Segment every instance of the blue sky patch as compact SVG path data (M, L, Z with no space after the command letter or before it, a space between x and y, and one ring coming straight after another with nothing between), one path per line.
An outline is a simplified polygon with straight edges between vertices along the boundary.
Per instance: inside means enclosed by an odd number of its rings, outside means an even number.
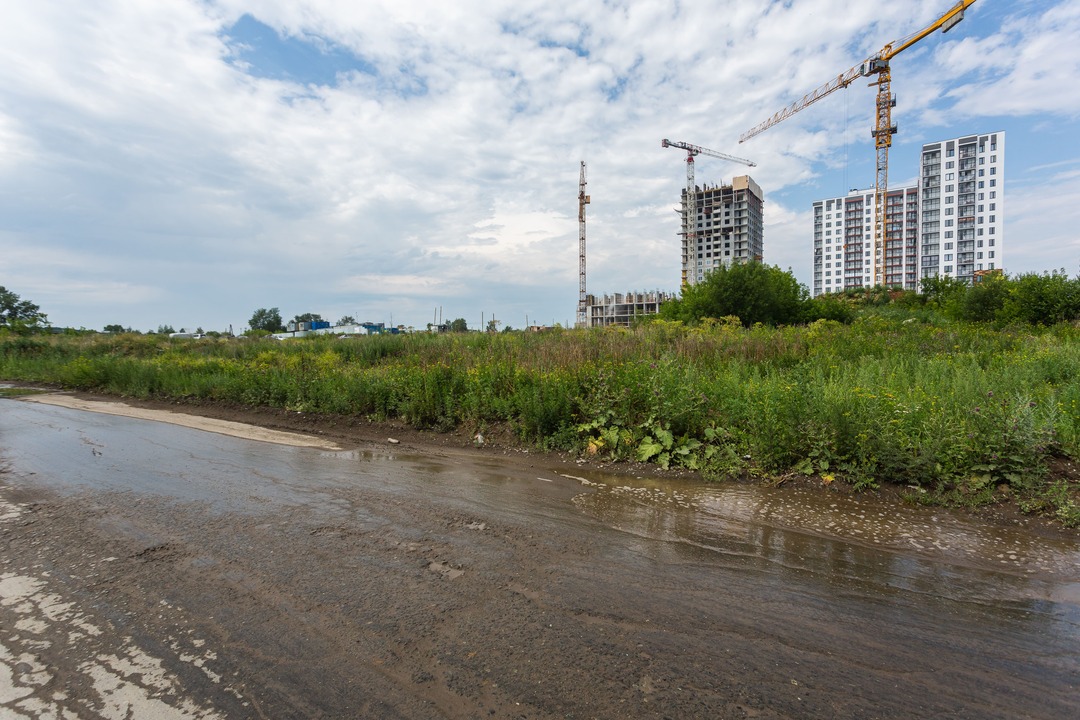
M331 86L337 85L337 75L355 70L376 77L378 73L374 65L341 46L317 36L302 37L281 35L278 31L246 14L221 33L235 54L233 64L243 64L245 72L256 77L301 83Z

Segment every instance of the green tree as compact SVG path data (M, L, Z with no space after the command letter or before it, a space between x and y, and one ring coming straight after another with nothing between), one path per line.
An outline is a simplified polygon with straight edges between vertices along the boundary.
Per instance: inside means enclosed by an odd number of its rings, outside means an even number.
M1003 275L996 274L986 276L965 289L956 302L959 318L971 322L989 322L999 319L1008 296L1010 283Z
M156 332L158 334L171 334L175 332L174 328L170 325L159 325Z
M451 332L467 332L468 328L466 320L463 318L457 318L451 322L449 328Z
M48 324L46 315L40 312L39 306L26 300L22 300L18 295L0 285L0 327L6 327L17 332L29 332L40 329Z
M268 309L262 308L256 310L249 321L249 327L253 330L261 330L272 333L279 332L283 329L281 316L278 307Z
M103 331L107 333L121 333L126 332L125 328L121 325L117 324L113 324L104 326Z
M304 322L323 322L323 319L321 315L316 313L303 313L305 314L295 316L293 322L299 323Z
M807 292L790 271L756 262L748 262L719 267L710 272L701 283L683 288L682 298L661 305L660 316L665 319L697 322L705 318L738 317L743 325L748 327L756 323L771 325L792 324L802 319Z
M338 326L347 325L353 325L357 323L354 317L350 315L345 315L340 318L337 323Z
M1003 303L999 319L1007 321L1018 321L1033 324L1049 325L1080 319L1080 277L1071 280L1063 270L1050 273L1029 273L1018 276L1011 280L1008 294Z
M968 286L964 281L948 276L934 276L921 279L921 290L927 306L937 309L947 316L955 318L959 318L963 314L962 306Z

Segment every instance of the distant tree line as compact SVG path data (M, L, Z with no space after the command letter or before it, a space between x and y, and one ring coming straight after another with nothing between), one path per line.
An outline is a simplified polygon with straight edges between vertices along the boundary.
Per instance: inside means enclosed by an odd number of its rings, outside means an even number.
M27 300L23 300L15 293L0 285L0 327L16 333L25 333L35 331L48 325L47 316L41 312L39 306Z
M745 327L759 323L772 326L806 323L822 319L850 322L865 308L893 305L910 309L927 308L957 321L1049 325L1080 320L1080 276L1071 278L1062 271L1023 274L1012 277L1001 274L987 274L973 284L947 277L924 278L920 292L879 287L854 289L812 298L791 272L756 262L720 266L697 284L684 287L680 298L664 303L660 308L658 318L694 324L708 318L736 317Z

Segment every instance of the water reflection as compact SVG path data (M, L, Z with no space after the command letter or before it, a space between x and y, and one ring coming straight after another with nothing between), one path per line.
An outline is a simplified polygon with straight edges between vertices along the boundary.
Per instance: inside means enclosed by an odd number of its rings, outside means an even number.
M721 562L751 564L766 569L810 574L839 585L858 585L1038 613L1051 612L1071 627L1070 634L1080 636L1080 540L1047 539L1018 528L996 528L941 509L886 504L877 498L843 496L814 489L788 489L726 484L667 483L653 480L603 479L576 478L591 489L574 497L575 504L587 513L625 532L722 555Z

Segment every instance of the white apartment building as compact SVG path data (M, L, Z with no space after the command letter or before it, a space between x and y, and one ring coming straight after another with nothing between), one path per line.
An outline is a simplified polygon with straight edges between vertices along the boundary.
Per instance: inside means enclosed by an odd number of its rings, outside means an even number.
M873 247L875 190L852 190L847 196L814 202L814 257L812 295L875 285L874 278L880 275L886 285L917 290L918 274L918 188L912 186L891 190L887 193L884 252L875 253Z
M970 283L981 272L1003 269L1004 179L1005 133L997 132L956 138L924 145L920 160L920 278L936 276L953 277Z
M686 283L692 285L702 281L707 273L720 265L753 260L761 262L763 257L763 193L759 185L749 176L736 176L729 185L697 187L693 198L694 210L689 216L696 226L693 232L688 234L685 221L686 215L687 192L682 190L682 211L684 220L682 270Z
M919 185L890 190L886 199L885 238L879 253L874 253L874 190L853 190L846 196L814 201L813 271L812 296L874 285L878 276L886 286L918 291L922 278L936 276L954 277L970 283L981 273L1001 269L1004 219L1004 131L951 139L924 145L920 157Z

